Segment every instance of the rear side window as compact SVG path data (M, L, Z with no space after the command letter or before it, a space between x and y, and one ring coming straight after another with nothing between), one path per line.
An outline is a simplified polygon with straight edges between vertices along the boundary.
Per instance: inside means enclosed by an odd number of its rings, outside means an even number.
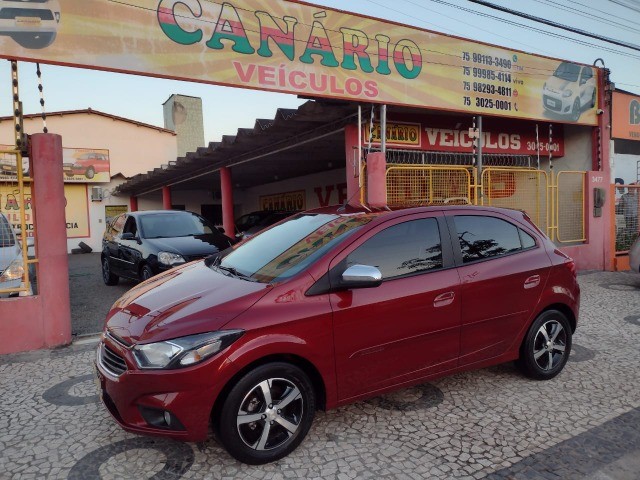
M531 240L523 240L527 245L526 249L535 246L535 240L527 234L508 222L498 218L485 216L455 216L454 220L462 254L462 261L466 263L504 255L523 250L520 234L528 236Z
M375 235L349 254L346 260L348 266L358 264L374 266L380 270L384 279L388 279L438 269L443 267L442 249L437 219L430 218L410 221L395 225L384 230Z

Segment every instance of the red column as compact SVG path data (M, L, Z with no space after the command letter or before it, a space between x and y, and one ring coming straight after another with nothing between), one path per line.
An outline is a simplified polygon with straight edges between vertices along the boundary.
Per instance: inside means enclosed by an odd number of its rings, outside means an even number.
M162 190L163 209L168 210L172 208L171 194L171 190L169 186L164 186L163 185Z
M50 347L71 343L71 325L66 228L64 183L61 174L63 153L61 136L52 134L36 134L31 137L31 156L34 167L32 174L33 184L32 194L35 204L35 222L36 226L38 266L38 292L42 299L43 329L45 345Z
M358 139L358 126L354 124L345 125L345 145L346 165L347 199L349 200L349 204L355 206L360 205L359 179L359 175L357 159L357 153Z
M223 227L226 235L234 239L235 233L234 208L233 197L233 189L231 173L228 167L221 167L220 170L222 205Z
M138 200L136 196L131 196L130 199L130 211L133 212L138 211Z

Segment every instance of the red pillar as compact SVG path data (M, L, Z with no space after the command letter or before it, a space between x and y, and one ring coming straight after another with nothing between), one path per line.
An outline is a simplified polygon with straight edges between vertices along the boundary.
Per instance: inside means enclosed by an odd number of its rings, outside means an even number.
M226 167L221 167L220 170L222 205L223 227L226 235L234 239L235 233L234 208L232 179L230 170Z
M130 211L133 212L138 211L138 200L136 196L131 196L130 199Z
M171 194L171 190L169 186L164 186L163 185L162 190L163 209L168 210L172 208Z
M346 166L347 198L349 200L349 204L355 206L360 205L359 178L359 174L357 158L358 136L358 126L354 124L345 125L345 144Z

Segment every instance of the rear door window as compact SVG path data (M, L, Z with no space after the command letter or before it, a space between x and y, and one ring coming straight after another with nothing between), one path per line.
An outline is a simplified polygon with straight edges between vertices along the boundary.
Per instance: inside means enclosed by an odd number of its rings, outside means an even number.
M347 256L346 261L347 267L357 264L375 266L380 270L384 279L389 279L417 273L423 273L443 267L443 260L440 233L437 220L433 218L428 218L409 221L386 228L369 239Z
M472 215L474 216L454 216L454 222L461 251L463 263L467 263L501 256L521 251L523 247L518 227L504 220L488 216ZM527 248L531 247L531 240L526 240Z
M0 216L0 247L7 247L15 245L15 241L11 226L4 216Z

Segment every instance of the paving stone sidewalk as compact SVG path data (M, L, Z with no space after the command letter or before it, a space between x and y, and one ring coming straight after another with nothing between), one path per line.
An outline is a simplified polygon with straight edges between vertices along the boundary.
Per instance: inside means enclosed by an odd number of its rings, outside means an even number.
M65 349L0 356L0 479L198 479L381 478L404 479L531 479L640 480L640 275L598 272L581 275L582 307L578 331L574 338L574 350L564 373L549 382L536 382L523 378L511 364L456 375L317 415L308 437L292 455L275 463L259 467L243 465L230 458L214 439L198 444L182 443L125 433L111 419L106 410L98 403L92 372L95 343L77 343Z

